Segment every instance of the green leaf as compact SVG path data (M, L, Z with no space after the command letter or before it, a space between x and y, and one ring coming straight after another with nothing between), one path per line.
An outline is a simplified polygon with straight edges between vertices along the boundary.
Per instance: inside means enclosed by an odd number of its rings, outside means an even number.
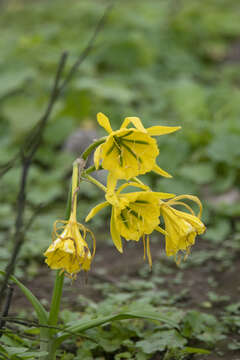
M214 181L215 177L215 173L214 169L213 164L209 163L201 163L199 164L195 164L183 166L179 171L179 173L182 177L192 181L197 184L205 184Z
M184 349L184 353L185 352L193 354L195 353L196 354L209 354L212 352L210 351L205 349L192 347L185 347Z
M136 345L139 348L145 353L149 354L154 353L157 351L163 351L169 348L171 349L178 348L183 348L183 347L187 342L187 340L183 337L175 330L171 330L161 331L148 336L146 340L138 341Z
M217 136L209 146L207 150L208 154L213 161L221 162L225 162L229 164L229 165L238 166L239 164L240 149L239 144L239 135L231 134L222 134L218 136Z
M13 282L17 284L27 298L31 303L34 308L40 324L45 325L47 324L48 320L48 314L47 312L39 301L28 288L23 285L16 277L12 275L10 278ZM5 275L5 272L0 270L0 274Z
M229 234L231 230L231 226L230 222L226 219L222 218L217 221L216 225L208 227L207 236L205 233L203 236L204 238L212 240L215 243L220 243L226 239L226 238Z
M160 314L156 312L144 311L132 311L130 312L125 312L114 315L107 316L103 317L99 317L91 320L77 321L72 325L65 328L66 331L74 333L82 332L92 328L104 325L110 322L128 319L140 318L148 320L154 320L162 322L171 326L171 327L178 328L178 325L174 321L170 320L167 316ZM71 334L67 333L61 332L56 340L56 346L59 346L61 342L71 336Z

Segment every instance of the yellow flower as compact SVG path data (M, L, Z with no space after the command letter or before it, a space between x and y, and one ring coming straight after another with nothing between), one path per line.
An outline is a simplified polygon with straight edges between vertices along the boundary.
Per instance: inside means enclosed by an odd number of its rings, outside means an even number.
M191 247L195 242L195 238L197 234L201 234L205 231L205 227L200 219L202 210L202 206L200 201L197 197L188 195L183 195L173 198L166 202L161 201L160 209L165 223L166 239L166 254L169 256L177 254L179 250L186 252L186 255L188 255ZM191 200L195 202L199 205L200 210L197 216L189 205L181 201L179 201L183 199L187 199ZM171 206L174 205L180 205L185 207L190 213L184 212L176 209Z
M152 233L159 224L160 209L159 204L159 199L165 199L175 196L172 194L151 192L147 186L138 184L134 182L130 182L122 185L116 192L109 188L105 196L107 201L99 204L91 210L85 220L88 221L99 211L103 208L109 205L112 205L111 222L110 229L112 238L115 245L120 252L122 252L122 244L121 237L123 237L127 240L133 240L137 241L141 238ZM121 191L128 186L133 186L143 188L145 191L141 191L121 194Z
M77 273L81 270L89 271L91 263L94 253L92 255L89 249L85 238L88 231L93 237L92 233L81 224L77 223L73 217L70 217L69 221L56 221L54 227L54 231L53 233L56 238L44 254L46 258L45 262L53 269L62 269L71 276ZM58 231L63 229L59 236ZM82 236L81 231L83 234Z
M54 225L53 238L53 242L45 252L43 256L47 257L45 261L51 269L61 269L73 278L75 274L82 270L88 271L95 252L95 239L92 232L81 224L77 222L76 215L77 201L76 197L78 188L77 186L78 180L78 164L76 161L73 166L72 189L72 208L69 220L67 221L56 221ZM93 240L93 253L90 252L86 239L87 232L88 234L89 232Z
M97 117L98 122L109 134L103 144L99 145L94 154L94 161L97 170L102 159L102 167L112 173L115 178L127 180L140 174L145 174L146 172L153 171L165 177L170 177L172 176L160 168L156 163L156 157L158 156L159 152L156 140L151 137L171 133L181 128L179 127L155 126L145 129L138 117L126 117L119 130L115 131L112 130L109 120L104 114L98 112ZM128 128L129 123L132 123L134 127Z

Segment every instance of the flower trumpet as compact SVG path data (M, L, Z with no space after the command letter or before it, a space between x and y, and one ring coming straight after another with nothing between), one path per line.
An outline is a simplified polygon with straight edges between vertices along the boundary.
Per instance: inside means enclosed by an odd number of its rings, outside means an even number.
M136 117L126 117L119 130L113 131L108 118L103 113L98 113L97 118L98 122L109 134L104 143L98 146L94 154L94 161L96 169L98 169L100 164L100 160L102 160L102 167L112 173L115 178L128 180L140 174L144 174L150 171L153 171L165 177L170 177L172 176L162 169L157 165L155 160L159 153L159 151L156 140L151 136L158 136L174 132L180 129L180 127L154 126L146 129L144 128L140 119ZM128 128L129 123L132 123L134 127Z

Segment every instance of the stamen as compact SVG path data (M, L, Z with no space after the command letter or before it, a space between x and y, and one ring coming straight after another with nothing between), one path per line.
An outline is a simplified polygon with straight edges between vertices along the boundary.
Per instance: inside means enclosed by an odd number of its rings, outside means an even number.
M143 258L145 262L146 256L146 246L145 235L143 235L143 239L144 253L144 257Z
M152 268L152 259L151 255L150 246L149 236L147 236L147 252L148 260L150 268Z
M122 221L127 228L129 229L129 226L127 221L124 215L123 216L123 211L122 213L121 211L120 216L122 220Z

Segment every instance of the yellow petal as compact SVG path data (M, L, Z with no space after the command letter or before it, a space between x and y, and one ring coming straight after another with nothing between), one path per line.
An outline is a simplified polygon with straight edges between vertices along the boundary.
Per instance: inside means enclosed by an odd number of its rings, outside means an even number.
M105 207L109 205L109 204L106 200L106 202L101 203L96 206L93 208L91 210L85 219L86 223L87 222L93 217L101 210Z
M199 210L198 217L200 218L202 214L202 204L198 197L193 195L180 195L178 196L177 196L173 199L174 202L183 199L188 199L194 202L199 205ZM172 201L172 200L170 200L170 204Z
M158 136L168 134L176 131L182 128L181 127L181 126L174 127L164 126L154 126L147 128L147 133L151 136Z
M167 193L159 192L155 192L155 195L159 197L161 199L167 199L172 198L176 195L175 194Z
M135 127L137 129L146 133L147 132L145 128L144 128L140 119L141 118L135 117L128 117L126 118L125 118L120 128L120 129L125 128L127 127L129 123L132 123Z
M118 194L127 187L130 186L131 186L135 187L140 188L147 191L148 189L149 191L149 187L147 185L135 182L129 182L125 183L118 188L117 193Z
M189 214L185 212L180 211L176 209L174 209L176 215L178 215L192 225L196 230L198 234L200 234L204 233L205 229L206 229L205 226L199 218L191 214Z
M159 226L158 226L154 229L164 235L167 235L167 232Z
M107 191L114 192L117 182L117 178L115 177L111 171L110 170L107 180Z
M94 153L94 164L96 169L100 168L99 167L99 166L101 155L102 144L100 145L96 148L96 149Z
M100 126L102 126L109 134L113 131L110 124L108 117L103 114L104 113L99 112L97 115L97 120Z
M155 164L153 169L151 170L154 172L160 175L168 178L172 178L172 176L168 173L162 169L157 165Z
M112 212L111 219L110 230L112 238L114 244L118 250L118 251L122 253L123 252L122 248L122 244L121 237L117 229L115 222L114 212L114 208L113 207Z

